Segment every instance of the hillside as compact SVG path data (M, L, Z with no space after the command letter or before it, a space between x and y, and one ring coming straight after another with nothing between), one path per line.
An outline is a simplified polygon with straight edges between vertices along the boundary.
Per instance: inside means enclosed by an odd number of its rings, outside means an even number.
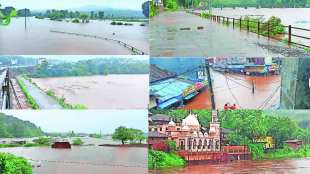
M34 137L41 136L44 134L42 130L38 127L32 123L28 121L24 121L19 119L12 116L9 116L2 113L0 113L0 138L11 138L30 137Z

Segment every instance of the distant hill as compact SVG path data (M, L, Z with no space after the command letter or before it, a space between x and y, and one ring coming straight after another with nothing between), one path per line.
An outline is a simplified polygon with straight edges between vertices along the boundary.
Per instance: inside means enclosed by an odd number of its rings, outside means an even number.
M310 111L306 110L266 110L265 113L270 114L276 116L286 116L296 121L301 128L310 128Z
M103 11L105 12L105 16L110 16L112 15L116 17L121 17L125 16L128 17L141 18L145 18L142 11L142 4L141 6L141 10L137 10L123 9L116 9L104 7L98 6L84 6L79 8L69 9L67 10L72 11L77 11L88 12L93 11L97 12L99 11Z
M0 113L0 138L15 138L30 137L34 137L41 136L44 134L42 130L34 124L28 121L24 121L12 116L9 116L2 113Z

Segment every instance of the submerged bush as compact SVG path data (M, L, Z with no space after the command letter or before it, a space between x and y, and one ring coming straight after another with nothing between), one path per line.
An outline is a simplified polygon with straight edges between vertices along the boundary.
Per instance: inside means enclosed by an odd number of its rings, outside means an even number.
M0 153L0 173L3 174L32 174L32 167L30 163L24 158L20 157L17 157L11 154L7 153Z
M149 150L148 153L148 168L151 169L162 169L176 167L181 167L185 166L186 163L184 159L183 159L179 156L173 153L166 153L161 151Z

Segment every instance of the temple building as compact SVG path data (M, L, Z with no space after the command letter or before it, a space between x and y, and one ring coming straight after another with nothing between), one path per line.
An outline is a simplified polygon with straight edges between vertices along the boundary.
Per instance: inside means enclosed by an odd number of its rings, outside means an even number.
M162 137L164 141L166 139L175 141L178 148L185 151L192 152L206 152L208 151L217 152L221 151L221 145L220 140L221 134L220 123L218 122L217 113L215 110L212 114L212 118L210 124L209 129L203 128L200 124L198 120L197 115L191 113L184 119L179 123L177 123L171 120L168 124L150 124L150 131L149 135L159 135L161 136L156 138L158 138ZM156 134L153 132L157 132ZM155 138L157 137L150 137Z

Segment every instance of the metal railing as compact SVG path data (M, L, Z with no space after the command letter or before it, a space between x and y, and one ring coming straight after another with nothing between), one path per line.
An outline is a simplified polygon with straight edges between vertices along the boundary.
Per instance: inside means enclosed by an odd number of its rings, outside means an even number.
M286 36L287 40L283 40L285 41L290 45L292 44L306 48L310 48L310 45L306 45L306 43L297 43L299 42L293 40L293 37L299 38L310 42L310 29L301 28L299 27L295 27L291 25L285 26L287 25L279 25L284 28L284 32L276 32L274 35L273 32L275 32L276 28L273 28L272 23L268 22L261 22L257 20L249 19L235 18L222 16L206 14L203 16L203 13L190 11L189 13L212 20L213 21L224 24L231 25L235 28L237 27L241 30L242 29L249 31L247 32L257 33L255 34L260 35L273 39L282 41L285 36ZM307 35L300 35L293 32L294 30L297 31L309 32L309 34Z
M98 39L103 40L112 41L117 43L125 47L126 48L127 48L131 51L132 51L133 54L138 55L146 55L144 54L146 53L141 50L122 41L114 39L98 36L94 35L78 33L68 32L58 31L54 30L50 30L50 32L61 34L73 35L82 37L86 37Z

